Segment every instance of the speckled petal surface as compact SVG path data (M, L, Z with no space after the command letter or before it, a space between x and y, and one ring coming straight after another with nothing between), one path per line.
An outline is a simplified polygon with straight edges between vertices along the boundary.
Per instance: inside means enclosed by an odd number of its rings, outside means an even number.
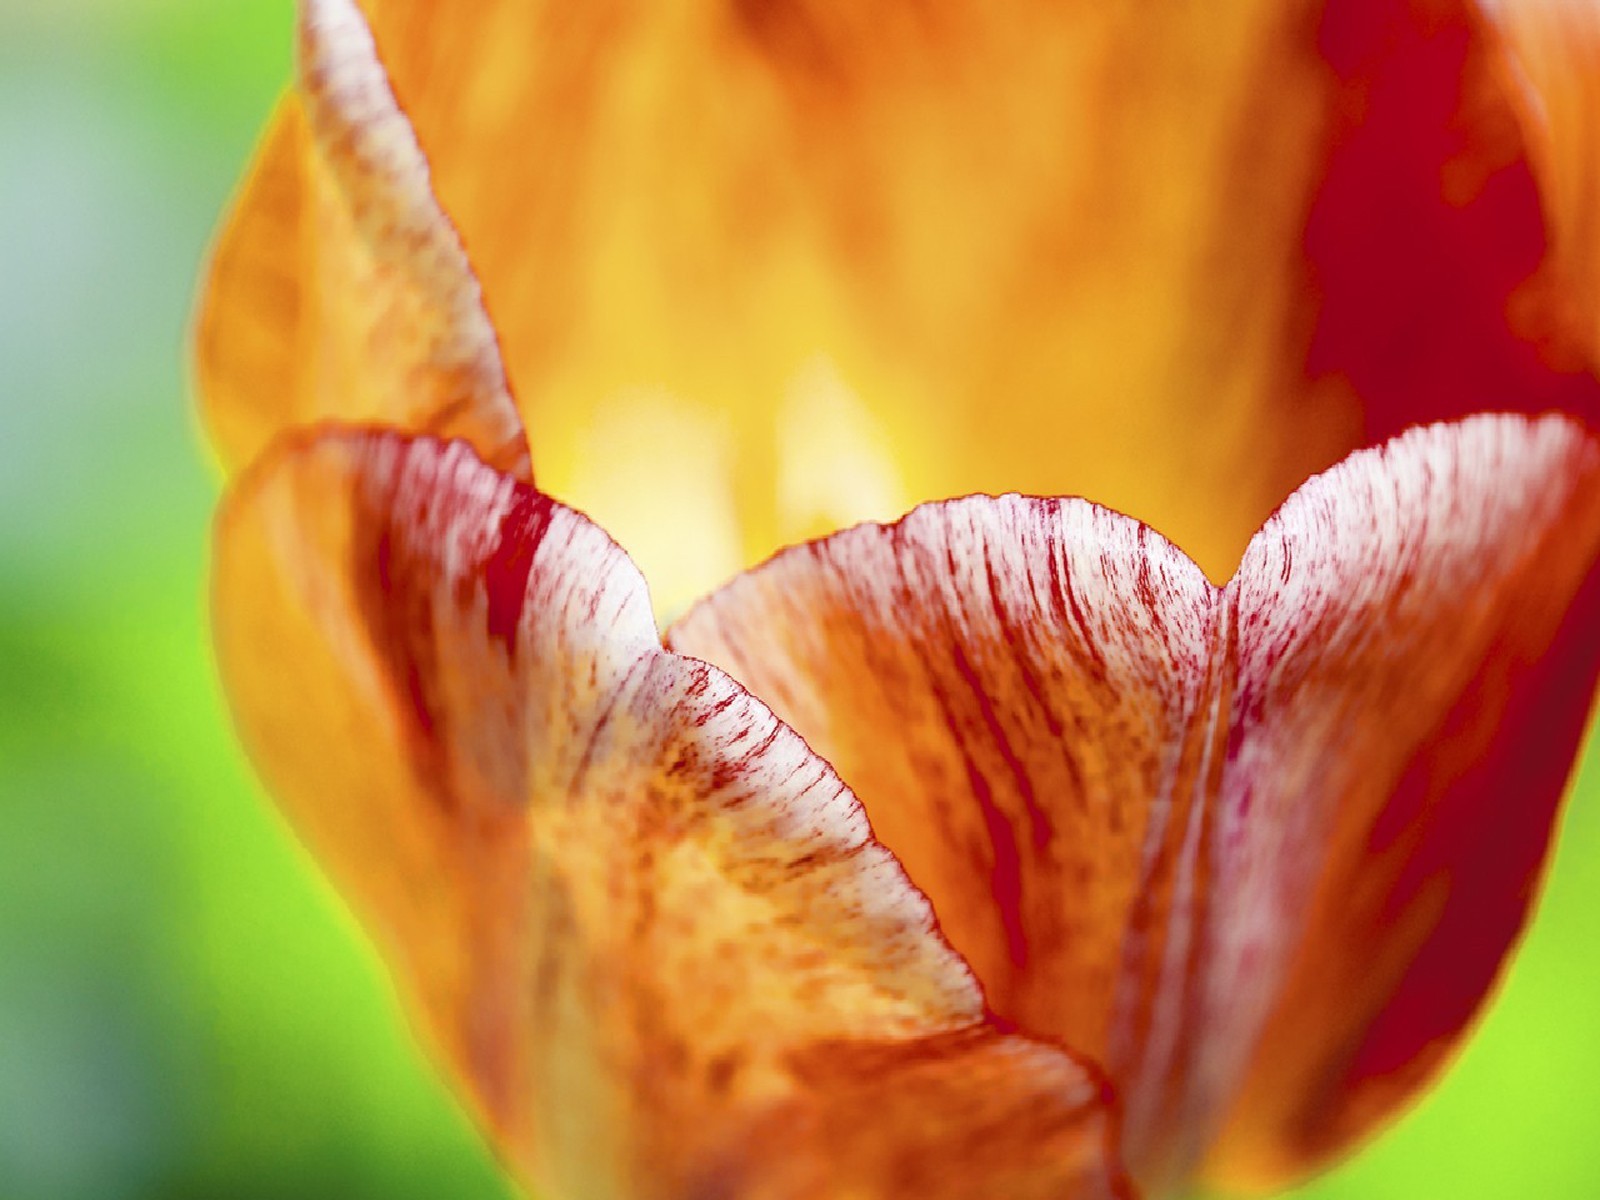
M1233 1115L1211 1165L1225 1179L1277 1184L1324 1161L1398 1106L1432 1075L1481 1002L1527 913L1600 662L1600 613L1590 574L1600 542L1600 453L1575 423L1501 416L1425 428L1353 457L1301 488L1256 536L1234 581L1219 590L1170 543L1139 523L1079 500L979 497L923 507L893 527L863 526L779 555L694 608L669 634L673 647L718 663L763 697L853 784L881 836L932 901L945 931L982 980L990 1006L1021 1030L1059 1039L1103 1063L1124 1101L1129 1169L1155 1192L1185 1183Z
M482 464L465 445L354 432L286 444L239 479L218 519L214 613L219 662L241 735L275 798L369 929L426 1036L518 1177L550 1197L681 1198L1096 1196L1128 1194L1115 1163L1109 1096L1098 1074L1060 1051L990 1027L972 976L935 929L929 906L871 834L858 803L825 763L763 705L715 668L662 649L641 577L611 539L581 516Z

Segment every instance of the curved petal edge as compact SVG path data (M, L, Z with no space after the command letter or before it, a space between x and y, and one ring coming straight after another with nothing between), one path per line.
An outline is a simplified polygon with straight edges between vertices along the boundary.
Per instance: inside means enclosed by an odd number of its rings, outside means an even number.
M1417 1093L1481 1006L1527 914L1600 665L1600 449L1579 424L1560 418L1485 417L1414 430L1382 448L1358 453L1300 489L1256 536L1232 583L1217 589L1172 545L1139 523L1079 500L979 497L926 506L893 527L864 526L782 553L703 602L669 632L670 645L718 663L765 699L841 772L983 983L990 1007L1021 1031L1062 1040L1103 1063L1125 1106L1125 1154L1134 1177L1154 1191L1181 1186L1203 1167L1223 1180L1273 1186L1324 1163Z
M391 89L364 18L353 0L305 0L301 7L297 90L282 101L214 249L196 327L196 363L204 414L216 450L229 470L247 465L282 431L323 421L378 421L404 431L468 439L490 464L531 479L527 444L476 277L453 227L434 197L427 161Z
M235 483L217 524L214 617L221 673L243 738L276 799L370 930L420 1025L517 1175L552 1195L792 1200L829 1195L1088 1197L1132 1194L1116 1163L1113 1107L1098 1073L1063 1052L988 1025L972 976L935 930L927 903L872 835L856 799L792 731L718 669L662 649L641 577L614 543L587 519L478 461L466 445L380 433L332 432L282 445Z

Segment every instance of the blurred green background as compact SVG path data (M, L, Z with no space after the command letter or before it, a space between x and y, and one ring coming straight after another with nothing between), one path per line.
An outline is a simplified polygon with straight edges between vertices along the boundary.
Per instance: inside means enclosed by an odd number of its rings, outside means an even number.
M184 355L193 284L214 223L289 66L292 8L287 0L0 0L0 1032L0 1199L9 1200L145 1197L504 1197L508 1192L475 1137L414 1050L371 953L260 796L231 740L208 660L204 608L205 530L217 487L190 414ZM1301 1194L1318 1199L1600 1197L1600 936L1600 763L1583 771L1542 912L1497 1004L1444 1086L1378 1144Z

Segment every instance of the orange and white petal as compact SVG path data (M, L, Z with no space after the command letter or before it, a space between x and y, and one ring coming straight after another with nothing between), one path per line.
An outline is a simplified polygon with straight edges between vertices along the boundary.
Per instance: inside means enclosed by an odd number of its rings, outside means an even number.
M1377 451L1361 452L1300 490L1257 536L1234 582L1217 590L1180 551L1144 525L1079 500L979 497L923 507L893 527L865 526L781 554L696 607L668 635L673 648L718 663L764 699L852 784L879 834L933 904L944 932L977 972L992 1011L1024 1032L1060 1040L1101 1062L1124 1100L1128 1167L1153 1192L1184 1183L1233 1114L1213 1167L1224 1178L1276 1183L1326 1160L1416 1091L1477 1009L1526 915L1600 662L1600 598L1588 579L1600 546L1600 449L1571 421L1499 416L1418 430Z
M718 669L663 650L640 574L600 528L524 484L484 465L464 443L336 431L283 442L236 481L218 518L213 622L222 677L243 739L275 798L369 929L425 1033L519 1178L551 1197L727 1197L1122 1196L1107 1092L1097 1075L1062 1052L989 1027L972 974L937 932L928 904L875 839L855 798L799 737Z
M1195 859L1219 760L1214 702L1224 669L1214 660L1226 603L1195 564L1153 530L1087 502L1007 496L926 505L893 527L863 526L784 553L709 598L669 631L671 646L721 665L760 695L850 782L882 839L933 903L943 930L979 975L991 1010L1024 1030L1062 1040L1103 1063L1113 1078L1133 1079L1148 1034L1137 1023L1156 997L1175 991L1160 969L1171 947L1184 979L1194 967L1207 875ZM1143 1095L1124 1090L1131 1169L1159 1188L1174 1181L1147 1168L1175 1131L1141 1116Z
M1218 828L1218 877L1229 880L1212 919L1221 933L1210 969L1211 1004L1243 1025L1238 980L1253 978L1264 962L1287 965L1208 1173L1230 1184L1268 1187L1314 1166L1383 1122L1440 1071L1481 1008L1530 914L1595 690L1600 653L1600 452L1594 437L1566 419L1487 418L1414 432L1381 450L1363 453L1299 490L1254 540L1229 591L1239 632L1228 767ZM1294 937L1266 934L1262 913L1292 918ZM1209 1068L1232 1073L1224 1053Z
M281 431L326 420L378 423L404 431L467 438L493 464L526 478L530 471L521 420L510 397L497 341L458 236L433 195L427 163L382 71L365 22L351 0L308 0L302 6L297 92L281 102L241 194L215 246L196 328L196 361L204 414L216 452L230 471L250 463Z

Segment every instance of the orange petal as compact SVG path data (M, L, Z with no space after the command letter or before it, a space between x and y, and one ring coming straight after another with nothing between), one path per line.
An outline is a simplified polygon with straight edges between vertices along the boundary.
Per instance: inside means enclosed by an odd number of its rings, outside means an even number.
M377 62L366 25L349 0L311 0L303 6L298 93L281 103L254 167L215 250L197 329L198 380L213 444L229 469L246 465L283 429L329 419L378 422L401 429L470 439L490 462L525 477L529 472L526 444L479 288L454 230L432 194L427 164Z
M468 6L373 0L364 6L445 204L482 276L548 489L589 510L634 553L669 611L780 544L900 513L914 500L988 490L1089 495L1163 527L1220 580L1269 511L1310 473L1413 422L1514 405L1600 413L1594 385L1565 315L1600 286L1600 264L1586 236L1587 110L1550 89L1551 137L1524 134L1505 83L1506 40L1464 0L1352 0L1326 5L1237 0L1224 6L922 3L863 14L829 0L716 0L664 6L487 0ZM1583 80L1577 46L1549 38L1559 68L1539 78ZM1517 17L1556 5L1500 0ZM310 256L298 265L309 288L324 269ZM243 204L273 203L263 184Z
M1296 248L1321 165L1333 78L1315 56L1313 15L1272 0L1232 2L1224 11L1124 4L894 4L870 13L828 0L714 0L669 6L492 0L472 5L365 1L384 60L486 289L545 487L588 511L635 555L665 609L676 609L783 543L903 512L914 500L981 490L1079 491L1172 524L1223 573L1274 502L1345 449L1358 424L1337 388L1298 397L1291 429L1281 398L1295 392L1314 304ZM618 454L640 426L663 430L673 454ZM731 520L734 534L682 556L681 539ZM689 492L673 520L635 497Z
M972 976L933 928L929 906L872 836L855 798L793 732L718 670L662 650L642 579L623 553L587 519L479 462L464 444L335 432L283 445L237 481L218 522L214 619L221 671L243 737L275 796L371 930L423 1028L519 1176L552 1196L709 1197L1107 1196L1123 1188L1111 1157L1105 1093L1091 1073L1060 1052L987 1027Z
M1600 662L1600 596L1582 586L1600 548L1600 450L1573 423L1487 417L1415 431L1381 450L1362 452L1300 490L1256 537L1234 582L1219 591L1175 548L1143 525L1078 500L974 498L921 508L895 527L864 526L780 555L695 608L669 635L673 647L718 663L767 701L853 784L881 837L932 901L946 935L978 973L993 1011L1025 1032L1061 1040L1103 1062L1124 1100L1129 1168L1152 1191L1184 1182L1234 1109L1218 1170L1276 1181L1323 1161L1413 1094L1478 1007L1525 915Z

